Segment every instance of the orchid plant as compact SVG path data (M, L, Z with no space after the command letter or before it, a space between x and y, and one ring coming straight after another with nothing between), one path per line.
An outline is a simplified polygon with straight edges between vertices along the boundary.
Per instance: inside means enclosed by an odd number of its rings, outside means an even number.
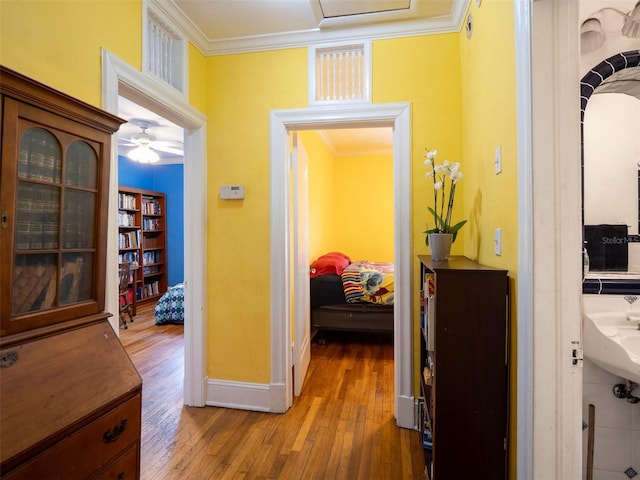
M458 162L452 163L446 160L441 164L435 164L437 150L430 150L426 149L424 165L431 169L426 172L426 177L433 180L434 207L427 207L429 212L433 215L434 227L426 229L426 237L425 241L427 246L429 245L429 234L436 233L449 233L453 235L452 241L455 241L458 232L468 220L463 220L452 226L451 219L455 195L456 186L463 176ZM445 202L447 206L445 210Z

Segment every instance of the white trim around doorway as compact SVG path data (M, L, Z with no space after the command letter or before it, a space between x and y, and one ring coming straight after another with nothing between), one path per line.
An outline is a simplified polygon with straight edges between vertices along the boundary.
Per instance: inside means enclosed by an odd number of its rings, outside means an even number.
M206 165L205 161L206 143L206 117L187 103L183 96L146 74L140 72L107 51L102 50L102 107L112 114L118 114L118 95L123 96L168 119L184 129L185 160L184 165L184 193L184 234L185 256L184 262L185 310L184 340L185 344L184 381L183 401L187 406L205 406L207 374L206 369L206 316L205 311L206 285L205 279L206 267ZM107 311L117 311L117 217L115 213L117 209L118 172L117 149L112 150L109 194L110 212L108 224L107 279L106 285ZM113 329L118 332L117 315Z
M344 128L385 126L393 128L394 162L394 235L395 289L394 352L395 414L397 426L415 429L413 386L412 282L411 189L411 146L410 103L393 103L393 104L314 107L305 109L272 111L270 129L271 186L271 228L270 233L271 255L270 273L271 297L271 356L270 412L285 412L292 404L292 355L290 347L292 335L292 316L290 299L292 282L289 264L290 255L289 188L289 131L337 127Z

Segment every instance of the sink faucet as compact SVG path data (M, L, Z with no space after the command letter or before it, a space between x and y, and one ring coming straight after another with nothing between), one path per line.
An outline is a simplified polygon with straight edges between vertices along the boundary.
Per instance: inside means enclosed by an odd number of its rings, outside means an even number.
M640 313L635 313L629 312L626 317L629 322L637 322L638 330L640 330Z

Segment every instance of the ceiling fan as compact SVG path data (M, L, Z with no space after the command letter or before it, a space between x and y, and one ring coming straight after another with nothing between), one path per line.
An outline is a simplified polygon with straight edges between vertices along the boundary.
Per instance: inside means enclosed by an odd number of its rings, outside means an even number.
M139 128L141 131L133 135L129 138L124 138L120 146L125 148L130 147L134 147L125 155L129 158L140 163L155 163L160 160L162 154L167 154L172 157L182 157L184 153L182 142L166 140L157 140L155 136L146 132L152 126L152 122L145 120L135 119L128 122Z

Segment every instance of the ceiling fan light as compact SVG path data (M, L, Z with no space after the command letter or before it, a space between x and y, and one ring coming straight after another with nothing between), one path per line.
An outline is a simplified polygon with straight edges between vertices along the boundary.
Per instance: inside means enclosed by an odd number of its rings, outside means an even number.
M129 151L127 155L131 160L141 163L156 163L159 159L159 155L155 152L147 145L139 145L139 146Z

